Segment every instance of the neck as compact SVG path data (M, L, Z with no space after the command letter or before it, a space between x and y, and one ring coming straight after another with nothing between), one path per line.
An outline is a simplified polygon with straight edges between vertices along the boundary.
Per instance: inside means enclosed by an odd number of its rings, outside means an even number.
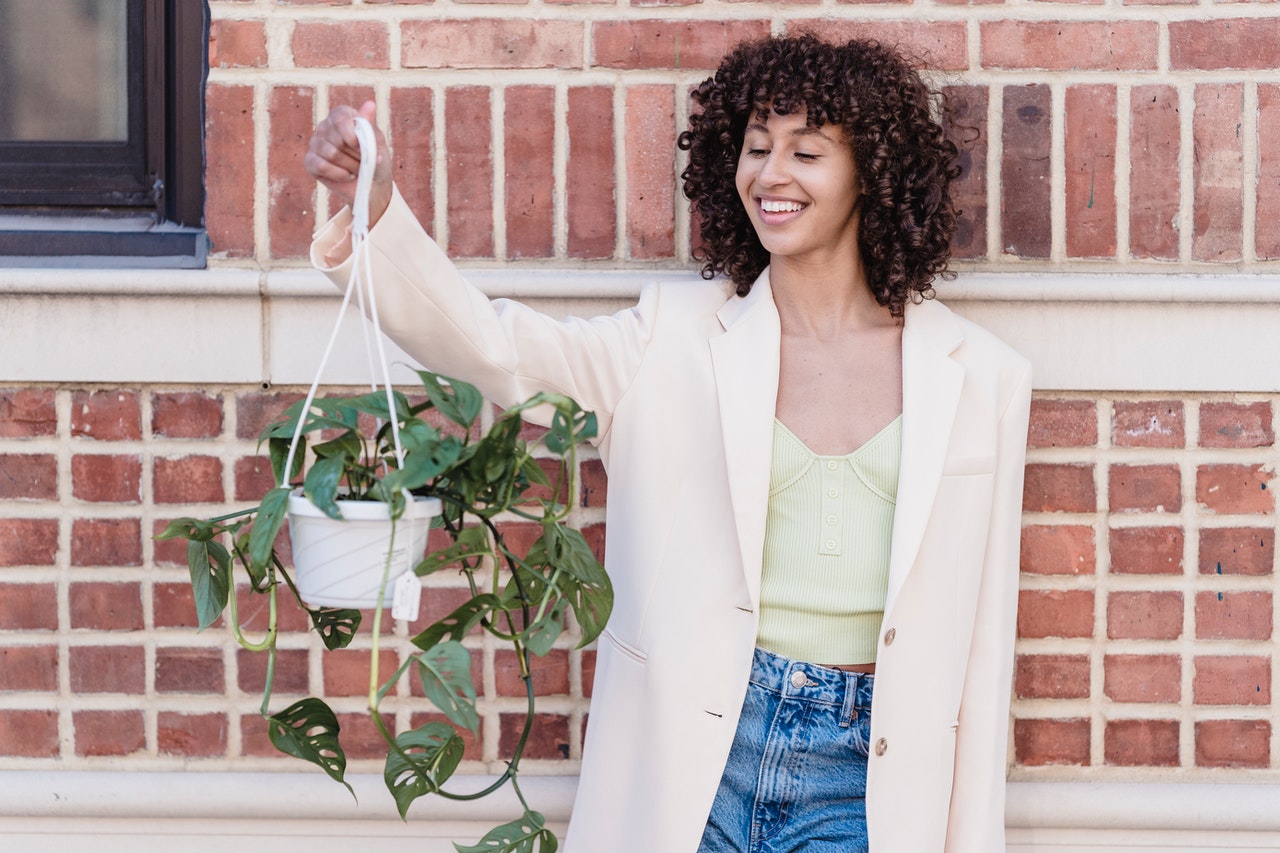
M868 285L863 267L857 257L844 263L808 264L774 256L770 268L770 282L784 335L794 335L829 340L850 332L898 324L888 309L877 302Z

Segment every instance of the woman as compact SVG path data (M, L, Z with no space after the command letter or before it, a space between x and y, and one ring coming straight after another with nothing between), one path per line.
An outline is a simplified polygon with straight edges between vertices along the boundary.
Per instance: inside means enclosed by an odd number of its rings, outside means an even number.
M742 45L693 95L700 108L679 143L691 153L684 186L700 219L705 277L724 274L725 280L647 286L635 307L610 317L556 321L507 300L489 301L463 279L418 224L391 183L387 151L381 149L371 210L373 270L385 330L427 367L474 382L496 403L511 404L545 388L569 394L599 416L599 453L609 473L607 565L615 586L615 609L600 646L579 788L566 844L570 853L657 853L873 850L877 853L991 853L1004 849L1003 812L1022 477L1030 393L1029 365L995 338L931 300L931 281L945 269L956 214L948 192L956 152L930 114L931 95L901 55L869 41L834 46L803 36ZM318 126L305 161L309 172L349 201L358 159L350 108L339 108ZM349 276L348 211L318 235L312 260L340 284Z

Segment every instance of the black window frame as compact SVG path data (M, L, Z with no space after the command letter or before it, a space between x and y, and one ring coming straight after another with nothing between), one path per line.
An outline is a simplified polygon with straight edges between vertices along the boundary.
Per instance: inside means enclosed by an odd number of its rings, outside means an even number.
M204 88L207 75L208 9L206 0L128 0L128 140L124 142L0 142L0 266L130 266L203 267L207 248L203 224L204 190Z

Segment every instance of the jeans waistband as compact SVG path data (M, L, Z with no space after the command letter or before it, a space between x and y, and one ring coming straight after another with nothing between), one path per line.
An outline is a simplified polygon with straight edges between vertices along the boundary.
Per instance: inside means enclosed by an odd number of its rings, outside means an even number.
M848 672L792 659L760 648L755 648L750 680L753 685L774 691L787 698L843 706L842 717L847 719L857 710L870 710L874 685L874 674Z

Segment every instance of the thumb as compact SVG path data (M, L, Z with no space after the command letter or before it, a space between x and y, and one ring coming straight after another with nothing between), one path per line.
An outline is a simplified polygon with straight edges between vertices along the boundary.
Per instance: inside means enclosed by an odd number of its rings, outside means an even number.
M376 126L376 105L374 101L370 100L366 100L358 109L358 115L366 119L372 125Z

